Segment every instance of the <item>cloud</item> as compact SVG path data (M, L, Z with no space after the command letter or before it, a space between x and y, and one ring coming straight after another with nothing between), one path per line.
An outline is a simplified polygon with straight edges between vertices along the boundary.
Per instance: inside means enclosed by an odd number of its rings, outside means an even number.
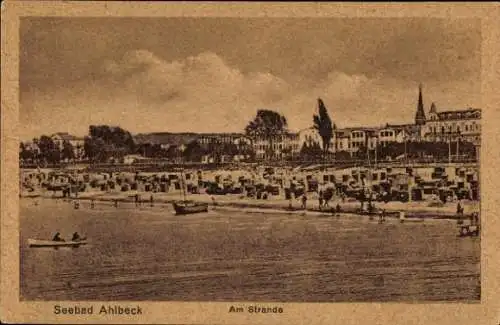
M280 97L282 93L286 91L287 83L283 80L268 73L251 73L245 76L237 69L231 68L216 54L209 52L203 52L196 56L192 56L180 61L165 62L149 51L138 50L127 52L120 61L107 61L102 68L115 88L137 96L139 101L146 103L154 103L167 102L172 99L187 100L203 97L211 99L215 102L224 99L233 99L237 97L260 97L263 101L274 100Z
M113 86L121 92L122 96L135 96L138 103L158 108L161 112L168 112L165 117L176 122L169 126L174 127L177 132L194 125L186 125L187 121L192 120L194 116L206 123L200 127L205 130L234 128L242 131L246 122L252 118L258 108L268 108L276 110L287 116L292 125L299 128L308 127L315 111L316 98L321 96L336 106L359 98L359 93L371 85L371 80L361 74L349 75L339 71L331 71L325 78L317 80L313 83L307 82L292 85L283 79L268 72L252 72L244 74L240 70L231 67L217 54L210 52L204 52L179 61L165 62L149 51L139 50L126 53L120 61L106 63L105 70L113 80Z
M220 56L212 52L204 52L178 60L167 61L148 50L133 50L125 53L120 59L101 62L100 76L90 82L84 80L79 84L53 92L34 92L21 95L21 121L26 124L25 136L29 138L44 133L63 131L85 135L89 124L105 124L119 125L135 133L156 131L241 132L245 126L255 115L257 109L266 108L275 110L285 115L292 130L309 127L312 123L312 116L317 110L317 97L323 98L335 123L341 126L382 124L388 122L411 122L415 112L417 93L417 83L405 83L395 79L369 77L363 74L353 74L334 69L321 78L312 79L291 83L267 71L245 73L230 65ZM424 100L431 98L441 107L455 105L461 108L468 104L474 105L479 90L473 79L466 83L444 83L432 85L425 89Z

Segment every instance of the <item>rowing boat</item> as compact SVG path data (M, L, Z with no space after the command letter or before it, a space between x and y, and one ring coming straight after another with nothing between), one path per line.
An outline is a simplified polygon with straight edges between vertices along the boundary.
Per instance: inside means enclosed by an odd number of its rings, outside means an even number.
M399 219L401 223L414 222L424 222L424 219L422 218L407 218L404 211L400 211Z
M173 203L173 206L177 215L193 214L195 213L208 212L208 203L196 202L188 202L184 201L186 202L177 202Z
M78 241L58 241L46 240L32 239L28 239L28 245L31 247L76 247L78 246L87 244L87 240L83 239Z

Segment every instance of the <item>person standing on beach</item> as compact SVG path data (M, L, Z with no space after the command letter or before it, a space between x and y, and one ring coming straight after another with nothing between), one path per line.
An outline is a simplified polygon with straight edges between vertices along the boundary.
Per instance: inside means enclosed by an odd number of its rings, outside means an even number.
M92 199L90 205L91 209L94 209L95 207L95 201L96 200Z
M383 209L380 211L379 218L379 223L385 222L385 209Z
M323 192L321 191L319 191L319 197L318 195L319 205L319 210L321 210L323 205Z
M150 200L150 204L152 208L154 205L154 198L152 194L151 193Z
M302 197L302 209L304 209L305 211L307 202L307 197L305 193L304 193Z
M473 214L475 225L479 225L479 214L480 213L477 212L473 213Z
M463 211L463 209L462 209L460 201L458 201L457 206L457 213L458 215L462 215Z

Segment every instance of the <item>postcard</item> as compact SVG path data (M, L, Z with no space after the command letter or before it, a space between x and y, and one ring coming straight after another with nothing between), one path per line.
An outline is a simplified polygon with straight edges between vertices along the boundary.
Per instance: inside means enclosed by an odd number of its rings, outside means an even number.
M2 207L1 320L8 323L217 324L500 324L499 280L498 151L498 4L266 3L60 2L5 2L2 7Z

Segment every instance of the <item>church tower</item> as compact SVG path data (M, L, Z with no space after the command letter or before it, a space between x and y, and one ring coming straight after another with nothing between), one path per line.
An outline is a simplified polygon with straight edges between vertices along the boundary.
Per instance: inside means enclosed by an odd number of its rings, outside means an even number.
M418 125L424 125L426 121L426 119L424 109L422 94L422 84L420 84L419 87L419 95L417 109L415 117L415 124Z

